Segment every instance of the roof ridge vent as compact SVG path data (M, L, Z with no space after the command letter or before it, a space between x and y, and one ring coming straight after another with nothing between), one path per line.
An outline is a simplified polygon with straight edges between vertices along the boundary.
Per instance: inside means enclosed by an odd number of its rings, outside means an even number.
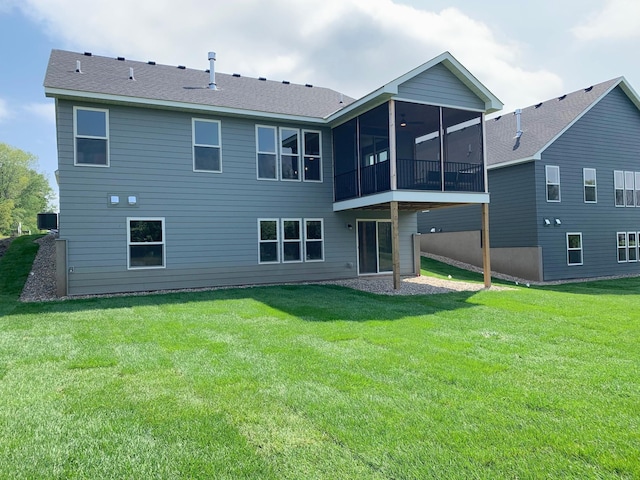
M589 92L593 89L593 85L584 89L584 92Z
M116 58L118 59L116 60L121 61L125 61L125 57L122 57L120 56Z
M177 68L183 70L184 70L187 68L183 65L178 65Z
M567 96L567 94L565 94L559 97L558 98L557 100L559 101L564 100Z
M84 73L81 70L81 62L82 61L78 60L76 62L76 68L75 72L78 73Z
M283 79L282 83L288 85L290 84L290 81L284 80Z
M305 84L305 87L311 88L314 86L311 84L307 84L309 83Z
M266 77L259 77L258 80L262 81L266 81L267 80Z
M502 117L502 115L500 115L496 117L495 116L494 121L497 121L501 119Z
M233 73L232 76L238 78L242 77L241 76L241 74L237 73Z
M91 57L92 55L92 53L90 52L84 52L84 56L88 56Z
M148 63L147 61L148 65L156 65L156 62L154 61L148 61Z
M543 104L543 102L541 102L535 105L534 106L535 110L536 109L540 108Z

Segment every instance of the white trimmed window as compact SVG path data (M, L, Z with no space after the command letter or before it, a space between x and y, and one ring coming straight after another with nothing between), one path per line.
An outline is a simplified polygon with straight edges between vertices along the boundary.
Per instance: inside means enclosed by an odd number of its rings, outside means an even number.
M192 122L193 152L193 170L197 172L207 172L222 173L221 147L221 143L220 122L215 120L198 119L194 118Z
M301 219L282 219L282 259L283 263L298 262L302 262L302 238Z
M300 181L300 143L299 139L300 133L299 129L285 128L280 128L280 150L281 180Z
M545 165L546 186L547 202L560 202L560 175L559 166Z
M631 207L635 206L635 199L634 176L634 172L629 171L624 171L625 198L625 204L627 207Z
M635 203L636 207L640 207L640 172L635 172Z
M305 261L309 262L320 261L324 261L323 236L323 219L305 219Z
M638 251L637 232L627 232L627 256L628 262L638 262Z
M568 265L583 265L582 244L582 233L567 233L567 257Z
M583 168L584 195L584 199L585 203L597 203L597 197L596 174L596 169L592 168Z
M140 269L161 268L165 267L166 254L165 249L165 235L164 218L127 218L127 243L128 249L127 256L129 269Z
M303 180L313 182L322 182L321 147L321 132L317 131L302 130L303 142L303 150L304 172Z
M627 262L627 237L626 232L617 232L617 239L618 263Z
M614 171L614 184L615 202L615 206L625 206L625 200L624 185L625 177L623 171Z
M78 107L73 106L74 124L74 164L88 166L109 167L109 111L105 109Z
M257 178L267 180L278 180L277 155L276 147L277 143L277 131L276 127L256 125L256 146Z
M259 263L279 263L279 236L278 219L259 219L258 222L259 237L258 248L258 256Z

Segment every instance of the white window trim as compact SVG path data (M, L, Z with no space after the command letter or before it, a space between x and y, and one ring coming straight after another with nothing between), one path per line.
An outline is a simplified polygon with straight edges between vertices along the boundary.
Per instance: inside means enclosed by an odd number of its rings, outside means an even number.
M561 190L560 186L561 184L560 171L560 167L555 165L545 165L545 195L547 203L557 203L561 202ZM558 185L558 200L550 200L548 193L548 185ZM548 173L550 169L557 169L558 175L558 183L549 183L549 175Z
M640 172L634 172L635 182L635 189L634 191L636 203L636 207L640 207Z
M635 263L638 262L638 236L637 232L627 232L626 236L627 250L627 262L631 263ZM629 238L630 234L635 236L635 246L631 247ZM635 259L631 260L629 253L633 247L634 251L635 249Z
M281 221L281 255L282 263L302 263L304 260L304 255L303 234L302 230L303 222L301 218L282 218ZM293 243L299 243L300 260L285 260L285 255L284 250L285 244L290 244ZM285 230L284 223L289 221L298 222L298 240L288 239L290 240L285 239Z
M635 207L635 172L629 171L624 171L624 201L626 207ZM631 204L627 204L627 192L631 190L633 203ZM631 179L630 186L632 188L628 188L627 177Z
M312 183L322 183L323 181L322 144L322 132L318 130L311 130L303 129L301 135L302 157L302 181ZM319 180L309 180L305 179L305 157L313 155L306 155L305 144L306 146L304 135L305 137L305 133L317 133L319 137L319 168L320 176Z
M279 156L278 160L280 165L278 169L280 173L280 180L290 182L301 182L303 176L302 172L303 166L303 160L300 147L301 139L300 129L296 128L286 127L281 127L277 130L279 130L278 141L279 139L278 148ZM283 177L282 160L283 156L293 156L288 154L283 154L282 149L282 134L283 130L287 130L296 131L297 135L297 150L299 153L297 154L298 158L298 178L294 179L288 179Z
M166 242L165 221L165 217L127 217L126 221L127 237L127 270L137 270L160 269L166 268ZM163 245L163 266L133 267L130 264L130 247L133 245ZM162 242L131 242L131 237L130 222L133 221L161 221L162 227Z
M280 243L281 236L280 231L280 220L277 218L258 218L257 221L258 251L257 250L258 257L258 264L277 264L281 262ZM276 243L276 249L277 261L261 261L260 252L260 245L263 243ZM261 240L261 222L275 222L276 226L276 240Z
M566 235L567 259L567 266L578 266L583 265L584 261L583 241L581 232L567 232ZM576 251L579 250L581 254L581 263L569 263L569 251ZM577 235L580 239L580 249L574 248L569 248L569 237Z
M624 171L614 170L614 203L615 207L625 207L626 200L625 185L624 186L625 180ZM616 203L616 190L622 190L622 204ZM622 185L617 184L616 174L618 173L622 175Z
M583 187L584 203L589 203L593 204L597 203L597 172L595 168L583 168ZM586 182L586 171L593 171L594 175L594 185L588 185ZM595 195L595 200L591 201L586 199L586 189L594 187Z
M74 159L74 166L108 168L110 165L110 144L109 137L110 139L109 126L109 110L107 109L78 106L73 106L73 137ZM106 140L106 164L104 165L84 163L78 163L77 158L77 138L97 139ZM78 135L77 130L77 111L79 110L96 111L105 113L105 137L82 135Z
M627 263L628 261L628 254L627 250L628 248L627 237L626 232L616 232L616 254L617 262L620 263ZM625 253L625 258L624 260L620 260L620 258L619 251L622 249ZM621 234L624 238L624 245L622 246L619 245L619 238Z
M305 218L303 222L304 236L304 258L305 262L313 263L316 262L325 262L324 241L325 241L324 234L324 222L322 218ZM321 259L313 259L311 260L307 259L307 242L319 242L321 245ZM320 222L321 232L321 239L307 239L307 222Z
M257 180L264 181L278 181L280 173L278 149L278 128L274 126L258 124L256 124L255 129L255 138L256 160L256 176ZM259 176L259 154L267 154L275 156L275 177L272 178L262 177ZM275 150L274 152L268 152L259 150L259 139L258 130L261 128L268 129L273 131Z
M222 140L221 131L221 122L218 120L214 120L194 117L192 120L192 166L194 172L205 173L214 173L219 174L223 172ZM216 148L219 150L220 164L220 170L208 170L196 169L195 160L195 146L199 147ZM195 122L204 122L217 124L218 134L218 145L204 144L200 144L196 143L195 132Z

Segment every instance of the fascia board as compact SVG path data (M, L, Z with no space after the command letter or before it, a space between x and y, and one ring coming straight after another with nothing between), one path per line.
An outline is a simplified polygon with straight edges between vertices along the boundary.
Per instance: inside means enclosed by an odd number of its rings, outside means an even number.
M141 98L99 93L78 91L45 87L45 96L56 98L89 101L93 100L108 103L135 105L142 105L154 108L166 108L180 110L196 111L234 116L274 119L284 121L322 125L328 123L324 119L317 117L309 117L239 109L182 102Z
M542 159L538 154L534 155L535 156L525 158L508 161L487 166L487 170L493 170L512 166L531 162Z

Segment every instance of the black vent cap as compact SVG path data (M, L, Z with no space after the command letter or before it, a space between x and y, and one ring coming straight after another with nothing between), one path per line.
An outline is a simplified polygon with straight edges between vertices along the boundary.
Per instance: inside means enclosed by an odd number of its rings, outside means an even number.
M88 57L92 56L92 53L90 52L84 52L85 57L86 56L90 56Z
M156 62L154 61L148 61L147 63L150 65L156 65Z
M180 69L184 70L187 68L183 65L178 65L177 68Z
M120 61L125 61L125 57L117 57L117 60Z

